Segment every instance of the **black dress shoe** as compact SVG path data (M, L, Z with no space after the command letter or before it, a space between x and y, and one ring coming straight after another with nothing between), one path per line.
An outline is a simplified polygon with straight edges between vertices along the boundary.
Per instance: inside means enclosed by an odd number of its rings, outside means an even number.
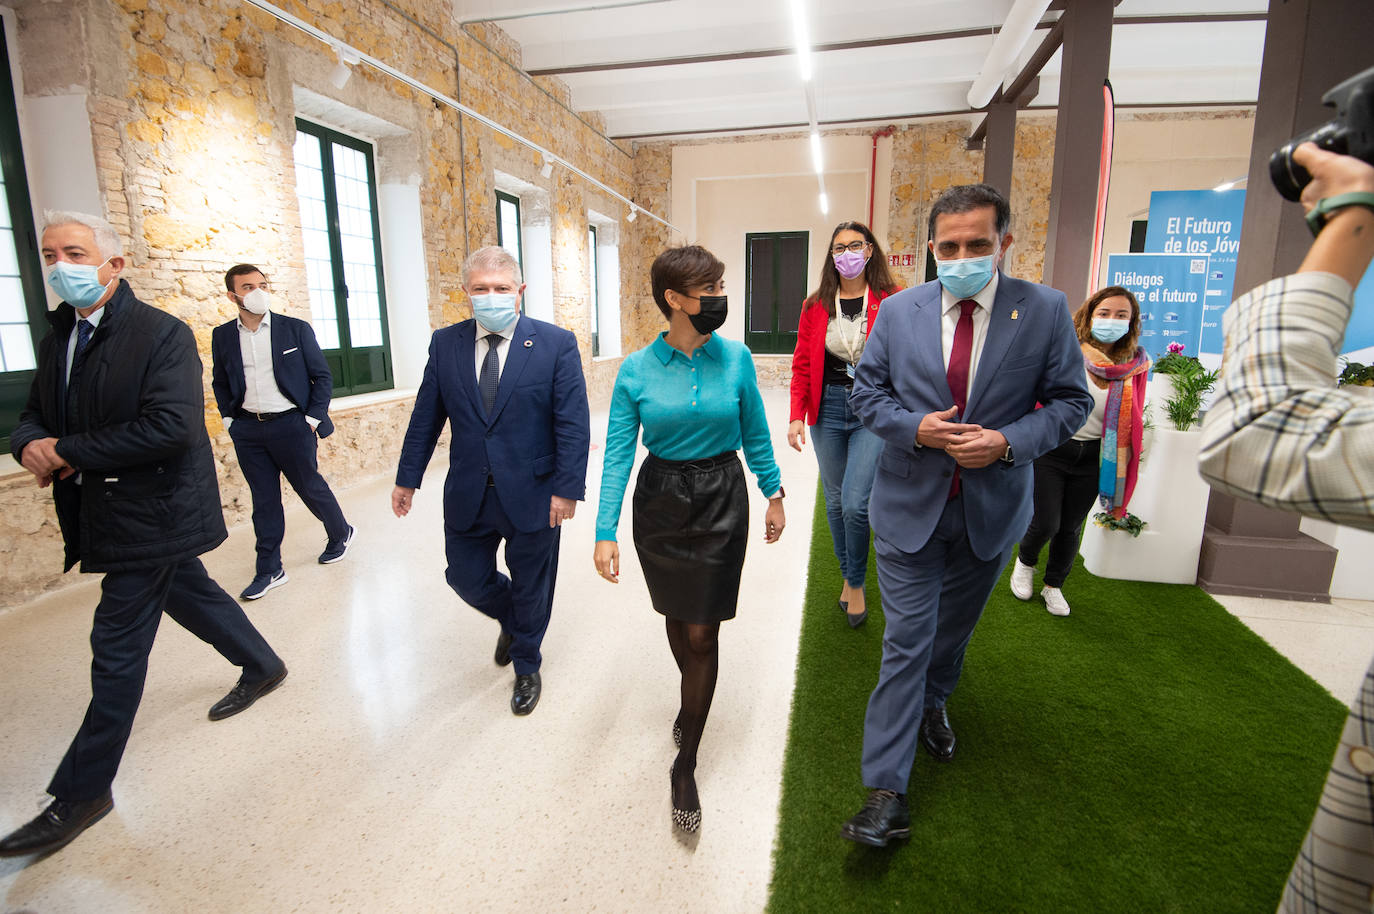
M114 808L111 794L108 789L102 796L92 800L76 803L56 799L37 817L0 840L0 858L52 852L64 846Z
M513 641L513 636L503 628L498 637L494 654L494 661L496 665L504 667L511 663L510 648Z
M871 791L862 809L842 826L841 835L845 839L875 847L885 847L892 838L908 838L910 834L910 814L906 796L887 789L877 789Z
M926 708L919 732L920 742L933 757L940 761L950 761L954 753L956 739L949 722L945 708Z
M279 672L265 679L251 681L247 681L242 678L225 697L211 707L208 714L210 720L217 721L237 714L251 706L256 700L279 686L287 674L287 668L283 665Z
M514 714L520 716L528 715L533 711L539 700L541 692L541 680L538 672L525 675L516 674L511 703L511 709Z

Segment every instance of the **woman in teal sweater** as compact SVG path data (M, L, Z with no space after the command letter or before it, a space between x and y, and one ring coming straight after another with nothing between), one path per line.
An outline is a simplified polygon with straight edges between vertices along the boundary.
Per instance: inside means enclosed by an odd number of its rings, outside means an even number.
M703 247L687 245L660 253L651 267L653 296L670 325L651 345L628 356L619 370L612 398L596 529L595 564L600 575L614 584L618 579L620 557L615 533L641 427L648 454L640 470L633 498L632 523L635 544L654 608L665 617L668 641L681 675L681 707L672 731L679 750L670 772L674 824L690 833L700 828L701 810L694 776L698 748L710 707L718 671L719 622L734 617L746 545L749 509L744 473L736 453L742 446L747 462L769 504L765 517L765 542L777 542L785 525L782 489L751 355L743 344L716 336L728 309L722 281L724 265Z

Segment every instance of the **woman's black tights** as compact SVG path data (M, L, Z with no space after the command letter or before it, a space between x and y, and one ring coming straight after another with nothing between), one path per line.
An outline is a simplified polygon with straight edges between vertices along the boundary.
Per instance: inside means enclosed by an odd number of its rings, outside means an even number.
M699 808L699 801L694 776L698 749L713 697L719 666L718 641L719 623L692 624L666 618L666 627L669 644L681 675L681 704L677 722L682 732L681 747L674 766L673 789L674 807L686 810Z

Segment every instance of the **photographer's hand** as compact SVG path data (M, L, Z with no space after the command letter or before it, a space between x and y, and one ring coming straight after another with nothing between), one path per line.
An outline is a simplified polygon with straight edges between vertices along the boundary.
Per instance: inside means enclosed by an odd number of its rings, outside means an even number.
M1319 271L1335 274L1354 286L1358 285L1374 253L1374 210L1362 205L1353 205L1332 211L1297 272ZM1293 160L1311 173L1312 179L1302 193L1304 210L1311 210L1320 200L1351 192L1374 192L1374 167L1355 157L1335 154L1321 149L1311 143L1303 143L1293 151Z

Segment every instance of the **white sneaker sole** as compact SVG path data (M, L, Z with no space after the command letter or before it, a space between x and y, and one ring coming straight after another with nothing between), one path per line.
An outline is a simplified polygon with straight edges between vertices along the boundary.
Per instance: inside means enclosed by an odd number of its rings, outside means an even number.
M336 557L325 560L321 560L318 564L332 564L340 561L346 556L357 529L352 529L343 546L343 551Z
M247 601L254 601L260 599L273 589L283 585L289 581L289 577L284 571L281 577L273 580L258 594L250 596L246 595L241 598Z

